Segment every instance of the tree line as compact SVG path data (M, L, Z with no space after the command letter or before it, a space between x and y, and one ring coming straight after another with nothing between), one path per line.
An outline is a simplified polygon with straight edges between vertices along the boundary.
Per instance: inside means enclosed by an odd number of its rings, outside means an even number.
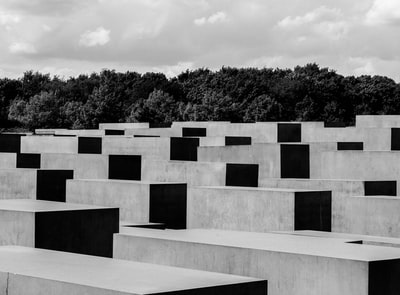
M148 122L160 124L178 121L226 120L234 122L279 121L325 121L326 123L352 125L357 114L400 114L400 84L387 77L366 75L358 77L341 75L330 69L320 67L316 64L307 64L293 69L249 68L240 68L224 67L217 71L202 68L183 72L177 76L169 79L163 73L150 73L140 74L136 72L119 73L113 70L104 70L98 73L63 79L38 72L28 71L19 79L0 78L0 129L19 127L31 130L38 128L97 128L99 122Z

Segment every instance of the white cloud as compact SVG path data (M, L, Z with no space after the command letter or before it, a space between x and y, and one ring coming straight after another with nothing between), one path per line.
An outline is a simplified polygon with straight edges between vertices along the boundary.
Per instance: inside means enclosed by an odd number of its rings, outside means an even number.
M9 13L0 12L0 24L3 25L7 25L19 23L21 19L20 18L18 15Z
M366 15L366 23L370 25L389 24L397 23L400 24L400 0L375 0L373 4L369 10Z
M224 22L227 20L227 16L225 12L221 11L220 11L216 13L206 18L206 17L199 18L194 20L195 25L200 26L207 24L211 24Z
M193 69L194 65L194 63L192 62L180 62L175 65L170 65L158 67L154 67L153 70L153 71L158 72L163 72L168 78L176 76L184 71Z
M314 10L309 12L302 16L295 16L297 17L287 16L277 23L279 27L288 28L295 27L311 23L322 21L326 21L338 18L341 14L340 10L336 9L329 8L322 6Z
M13 54L33 54L37 52L35 47L32 44L23 42L14 42L16 43L12 43L9 47L9 51Z
M92 31L87 31L82 34L80 38L79 43L81 46L89 47L98 46L102 46L106 44L110 41L110 30L107 30L102 27L98 27L96 30Z

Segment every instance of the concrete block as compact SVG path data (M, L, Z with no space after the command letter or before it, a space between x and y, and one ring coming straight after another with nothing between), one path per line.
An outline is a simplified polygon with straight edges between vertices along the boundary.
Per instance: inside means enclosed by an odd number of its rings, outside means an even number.
M341 223L336 225L333 231L337 232L350 233L379 236L393 237L400 238L400 229L398 225L400 222L400 217L398 213L400 209L400 199L396 197L376 196L354 196L344 199L343 216Z
M171 129L173 128L142 128L138 129L129 129L125 130L125 135L128 136L137 136L141 135L165 137L180 137L182 134L182 130L177 128Z
M40 169L41 167L41 155L39 154L31 154L23 153L19 153L15 156L17 156L16 161L16 166L12 168L29 168Z
M109 162L108 177L109 179L132 180L141 180L141 167L142 157L139 155L109 155Z
M225 136L225 144L226 146L233 145L251 145L252 141L252 138L247 136L248 137L240 136Z
M235 164L227 163L226 166L226 183L225 181L226 186L232 186L253 187L258 187L259 169L258 164Z
M164 223L167 228L178 229L186 228L187 192L186 184L180 183L164 183L115 180L71 180L67 182L67 202L106 206L119 207L121 211L121 219L138 222Z
M337 145L337 150L362 150L364 149L364 145L363 142L338 142Z
M283 294L288 295L308 294L313 295L336 295L341 294L364 295L374 295L383 294L376 290L374 283L384 287L385 294L396 294L400 288L398 279L400 259L400 249L356 244L330 239L274 234L241 232L213 230L160 231L141 229L125 228L118 234L114 235L114 258L153 263L240 275L244 275L268 279L268 294L273 295ZM379 264L381 261L387 263L386 268L393 273L384 276L377 274L377 270L382 270Z
M44 136L25 136L21 138L21 153L70 153L74 154L78 153L78 137L66 137Z
M143 159L142 166L142 180L148 181L165 182L183 182L189 185L218 186L224 186L226 183L226 163L208 162L175 161L167 161Z
M73 179L73 170L60 170L38 169L0 169L0 199L20 199L24 198L65 202L65 193L66 179Z
M8 153L0 152L0 169L4 169L15 168L16 166L17 159L17 154L15 153Z
M149 128L149 123L143 122L139 123L99 123L99 129L102 130L106 129L110 130L115 129L138 129Z
M382 128L400 127L400 116L398 115L357 115L356 118L356 127L369 128Z
M19 200L0 200L0 219L2 225L0 229L0 245L16 245L71 252L92 255L111 257L113 246L112 235L118 232L119 228L119 215L118 208L109 208L85 205L69 204L57 202L40 201L36 200L21 199Z
M78 137L78 153L81 154L101 154L102 152L102 138L100 137Z
M261 232L275 231L277 230L310 229L326 231L331 231L331 193L328 191L310 191L300 190L232 187L194 187L188 189L188 228L209 228Z
M0 285L4 294L19 294L32 295L49 294L68 295L72 294L101 295L185 294L190 295L210 295L221 294L244 295L267 295L267 281L245 277L214 273L120 260L39 249L34 249L22 247L9 247L0 247L0 258L2 262L0 266Z
M21 152L21 137L25 137L25 135L23 134L13 134L9 133L11 134L0 134L0 152L5 153L17 153Z
M207 128L193 127L182 127L182 137L206 137L207 135Z

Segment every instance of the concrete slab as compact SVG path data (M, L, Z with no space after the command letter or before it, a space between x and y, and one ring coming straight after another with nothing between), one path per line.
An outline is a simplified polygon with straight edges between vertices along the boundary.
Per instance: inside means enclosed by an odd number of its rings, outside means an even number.
M72 294L102 295L145 294L175 294L202 295L211 294L256 295L267 295L267 282L263 280L192 270L149 264L96 257L45 250L33 249L21 247L0 247L0 273L4 274L1 284L9 294L24 294L28 295L51 294L67 295Z
M352 240L352 239L361 244L368 245L380 246L385 247L391 247L400 248L400 238L381 237L377 236L366 235L343 233L333 232L329 232L313 231L306 230L302 231L297 231L279 232L285 234L297 235L302 236L319 237L323 238L340 239L347 239Z
M78 137L73 137L37 136L24 136L21 140L21 152L24 153L67 153L74 154L78 153Z
M154 263L241 275L249 275L255 277L268 279L269 283L268 290L270 295L288 294L335 295L339 294L374 295L380 294L376 287L384 288L386 294L395 294L399 288L399 279L400 249L347 243L346 240L328 239L288 235L208 230L160 231L142 229L124 228L120 234L114 235L114 258ZM386 271L382 267L381 263L386 264ZM382 271L381 276L376 270ZM389 276L388 271L393 272Z
M0 169L3 169L16 168L16 164L17 158L16 160L17 154L15 153L10 153L0 152Z
M0 169L0 199L26 199L26 198L42 200L47 200L65 202L65 193L66 179L73 179L73 171L71 170L34 169Z
M120 208L121 219L147 223L147 222L164 223L167 228L178 229L186 228L187 189L185 183L162 183L141 181L107 180L71 180L67 182L66 196L67 202L96 205L118 207Z
M331 231L331 192L327 191L323 191L280 189L255 188L233 187L193 187L188 189L188 228L204 228L247 231L254 232L266 232L278 230L309 229Z
M112 235L118 232L119 228L119 209L95 206L33 200L23 199L17 200L0 200L0 221L1 225L0 232L0 245L17 245L48 249L93 255L111 257L113 245Z
M116 129L118 130L123 129L137 129L150 128L149 123L143 122L139 123L99 123L99 128L100 130L109 129L109 130Z
M371 128L380 127L378 128L385 127L400 127L400 116L398 115L357 115L356 118L356 127Z

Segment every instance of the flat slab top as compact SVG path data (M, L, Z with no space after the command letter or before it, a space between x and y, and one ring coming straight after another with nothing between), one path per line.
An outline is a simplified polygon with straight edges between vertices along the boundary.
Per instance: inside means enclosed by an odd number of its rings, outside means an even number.
M263 192L282 192L286 193L307 192L318 192L327 191L329 190L324 190L302 189L298 189L282 188L278 188L256 187L250 187L230 186L197 186L191 188L196 189L205 189L220 190L241 191Z
M374 236L357 234L345 233L327 232L307 230L302 230L298 231L289 231L275 232L282 234L288 234L301 236L318 237L322 238L341 239L349 239L358 240L366 242L370 242L379 244L383 244L398 245L400 248L400 238L386 237Z
M164 240L168 240L199 244L204 244L267 251L315 256L361 261L367 262L394 259L400 259L400 249L394 248L355 244L350 243L358 240L356 239L335 239L315 237L279 234L275 233L262 233L233 231L202 229L180 230L168 230L160 231L148 229L123 227L120 231L120 235L150 238Z
M70 179L72 180L68 180L68 182L82 182L101 183L119 183L123 184L142 185L168 185L187 184L183 182L167 182L147 181L125 180L113 179Z
M215 286L260 281L261 280L244 277L194 270L136 262L54 251L14 246L2 246L0 250L0 271L20 275L100 288L133 294L150 294Z
M89 210L100 209L109 209L112 207L106 207L90 205L86 205L70 203L58 202L47 201L28 199L8 199L4 200L0 200L0 211L40 212L59 211Z

